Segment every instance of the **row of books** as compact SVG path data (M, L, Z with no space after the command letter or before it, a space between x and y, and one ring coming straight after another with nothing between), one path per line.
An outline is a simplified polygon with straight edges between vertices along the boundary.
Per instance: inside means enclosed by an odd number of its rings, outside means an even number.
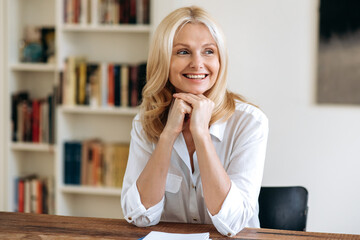
M55 114L56 102L55 95L56 89L54 89L54 93L43 98L39 99L31 99L29 92L25 91L19 92L12 94L11 105L12 138L12 142L23 142L44 143L55 144Z
M93 139L82 141L68 141L64 143L64 183L67 184L84 185L95 186L116 187L121 188L127 162L129 150L129 144L111 143L105 143L99 140Z
M88 24L92 23L101 24L149 24L150 20L150 0L64 0L64 23L73 24Z
M78 57L68 57L65 63L65 67L64 71L60 73L60 97L59 102L64 105L88 105L94 107L134 107L140 104L142 97L142 90L146 81L146 63L134 64L96 63L88 63L84 58Z
M49 177L41 178L35 175L27 175L29 176L20 177L15 180L15 211L19 212L44 214L55 214L55 204L54 185L53 178Z

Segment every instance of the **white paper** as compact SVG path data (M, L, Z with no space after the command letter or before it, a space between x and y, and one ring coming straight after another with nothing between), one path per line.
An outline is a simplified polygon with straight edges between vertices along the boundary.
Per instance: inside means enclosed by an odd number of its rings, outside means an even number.
M149 233L143 240L208 240L209 238L209 233L201 233L185 234L181 234L169 233L163 232L153 231Z

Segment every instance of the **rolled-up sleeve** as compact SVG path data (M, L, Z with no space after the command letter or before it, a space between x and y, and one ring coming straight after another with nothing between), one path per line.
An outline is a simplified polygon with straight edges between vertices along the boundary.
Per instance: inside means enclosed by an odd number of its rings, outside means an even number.
M258 197L261 186L266 150L268 134L268 121L265 116L261 119L243 119L242 123L246 123L245 127L239 126L238 131L234 133L235 137L231 157L230 164L225 168L231 180L231 187L224 201L220 210L216 215L212 215L208 212L215 227L222 234L228 236L234 236L245 227L250 226L254 227L254 220L258 223L258 216L254 215L258 213Z
M144 227L157 224L160 220L164 205L164 198L157 204L147 209L144 206L141 202L140 195L136 183L139 176L145 167L154 147L153 144L146 141L144 132L139 121L139 116L137 115L134 119L131 134L131 138L128 162L123 181L121 196L121 204L124 216L124 217L128 222L140 227Z

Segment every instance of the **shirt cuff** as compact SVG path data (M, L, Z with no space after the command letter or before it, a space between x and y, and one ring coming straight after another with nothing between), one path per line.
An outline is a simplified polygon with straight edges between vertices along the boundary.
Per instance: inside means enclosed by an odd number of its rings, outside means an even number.
M211 213L207 210L210 217L216 229L222 234L230 237L235 235L242 230L246 223L242 224L237 223L236 226L231 226L234 219L234 217L244 211L241 201L243 198L235 184L231 180L231 187L229 192L225 199L219 212L215 215L211 215Z
M127 209L132 209L123 217L130 223L132 223L140 227L143 227L157 224L160 220L161 215L164 205L164 197L162 198L160 202L153 206L147 209L145 207L141 202L140 196L135 182L129 189L126 195L133 196L131 200L128 203L129 208Z

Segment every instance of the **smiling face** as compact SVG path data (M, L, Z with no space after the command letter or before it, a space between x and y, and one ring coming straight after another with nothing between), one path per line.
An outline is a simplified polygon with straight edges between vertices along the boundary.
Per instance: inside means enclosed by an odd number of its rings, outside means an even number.
M169 80L175 88L177 92L181 92L197 94L202 94L211 88L215 84L218 74L220 66L218 49L216 43L208 29L204 24L198 23L188 23L176 34L173 43L173 47L170 66Z

